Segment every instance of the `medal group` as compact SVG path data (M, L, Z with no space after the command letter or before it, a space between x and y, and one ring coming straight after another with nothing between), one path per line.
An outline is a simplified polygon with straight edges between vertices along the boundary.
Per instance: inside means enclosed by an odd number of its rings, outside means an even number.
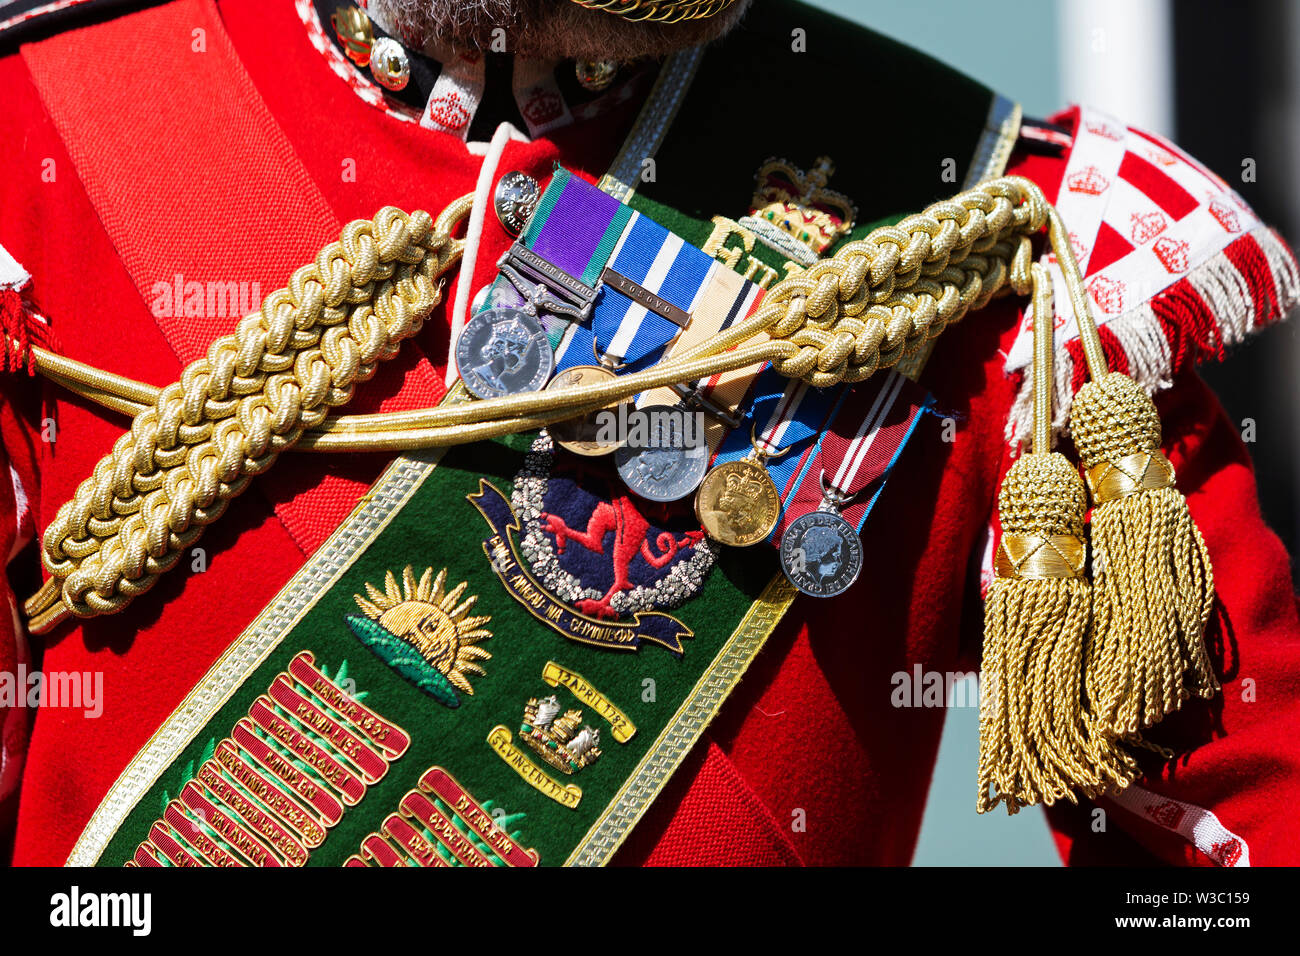
M682 355L747 318L758 305L765 290L715 258L560 167L544 192L519 172L503 176L495 198L499 219L520 237L498 263L498 278L481 296L455 347L458 370L466 389L480 400L539 390L561 390L610 381L622 373L651 369L662 359ZM853 584L864 563L858 530L842 513L880 476L863 467L866 444L883 417L885 394L898 376L889 377L856 439L849 437L833 462L834 433L821 430L847 398L786 380L762 364L688 383L651 388L632 399L550 426L551 438L562 448L581 457L611 456L622 483L642 500L669 504L693 495L695 514L708 536L723 545L742 548L773 539L788 580L803 593L818 597L837 596ZM770 469L798 445L803 452L799 470L779 486ZM795 492L808 477L821 491L812 506Z

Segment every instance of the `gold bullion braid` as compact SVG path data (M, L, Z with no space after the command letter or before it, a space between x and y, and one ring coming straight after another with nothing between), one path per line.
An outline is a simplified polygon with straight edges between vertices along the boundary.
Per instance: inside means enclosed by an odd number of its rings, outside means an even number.
M1038 188L1026 180L1009 176L977 187L846 245L831 257L776 285L765 298L759 317L775 314L768 335L800 346L798 354L772 360L780 372L818 386L861 381L880 369L891 366L972 310L981 308L1009 283L1018 292L1027 292L1031 285L1029 236L1043 228L1049 207Z
M332 417L310 429L296 447L319 451L398 450L459 444L532 429L602 407L654 387L691 381L770 360L782 373L820 387L862 380L894 364L1006 288L1025 294L1032 287L1030 237L1044 228L1052 209L1034 183L1019 177L1004 177L984 184L840 248L834 256L774 285L754 315L694 349L649 369L595 385L520 394L450 406L391 413ZM157 390L33 348L33 366L54 380L118 412L137 413Z
M581 6L614 14L633 21L646 21L670 23L711 17L732 5L736 0L572 0Z
M441 297L440 276L460 258L461 244L450 232L469 210L469 196L450 204L436 222L423 210L409 215L387 206L371 220L354 221L309 264L294 272L286 287L267 295L260 311L241 319L234 333L214 341L206 356L185 368L179 381L161 390L155 403L144 410L49 525L43 539L43 563L61 592L62 607L52 606L48 587L31 602L48 615L47 627L68 613L89 616L116 611L155 583L239 493L307 429L319 425L330 410L349 401L356 383L371 378L379 361L394 357L402 340L414 334Z
M1032 287L1030 238L1049 224L1050 206L1036 185L1020 177L992 180L840 248L835 255L774 285L755 315L681 356L606 383L514 395L405 412L332 418L327 414L350 399L355 382L367 380L379 360L390 358L439 300L438 278L459 258L461 246L450 230L468 212L468 196L452 204L437 218L385 208L370 222L356 221L255 312L182 373L180 381L160 390L37 352L32 363L54 379L111 408L135 413L133 424L46 529L43 560L51 579L26 605L33 630L47 630L68 614L88 616L117 611L170 567L248 481L296 443L318 450L400 449L458 444L528 430L606 406L652 387L691 381L769 360L780 373L820 387L857 382L893 364L1008 287L1023 294Z

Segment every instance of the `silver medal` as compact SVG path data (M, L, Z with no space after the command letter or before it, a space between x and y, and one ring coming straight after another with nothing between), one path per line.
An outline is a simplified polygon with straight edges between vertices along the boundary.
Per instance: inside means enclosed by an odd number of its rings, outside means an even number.
M456 353L458 371L467 389L476 397L483 399L543 389L550 377L554 362L552 348L544 331L537 319L523 311L512 308L496 308L475 315L464 327L457 342Z
M624 444L615 451L616 467L627 487L637 495L650 501L667 502L683 499L697 488L707 471L709 453L701 427L692 427L693 413L684 408L663 405L627 412L627 436Z
M853 526L834 510L818 510L799 517L786 528L780 544L780 558L783 571L794 586L807 595L824 598L835 596L847 590L857 578L862 568L863 558L862 544Z

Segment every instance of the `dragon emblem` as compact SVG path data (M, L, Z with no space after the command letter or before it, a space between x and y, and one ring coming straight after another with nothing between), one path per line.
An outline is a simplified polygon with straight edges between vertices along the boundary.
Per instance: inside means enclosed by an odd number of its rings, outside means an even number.
M686 509L637 499L599 462L554 454L550 438L543 434L534 444L515 482L511 503L522 524L521 549L531 569L547 590L583 614L610 621L638 612L679 607L699 590L717 555Z

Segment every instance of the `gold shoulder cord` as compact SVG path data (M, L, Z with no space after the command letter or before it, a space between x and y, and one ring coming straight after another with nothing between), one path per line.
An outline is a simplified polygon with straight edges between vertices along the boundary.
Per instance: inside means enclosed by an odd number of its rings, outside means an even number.
M1036 185L1022 177L993 179L864 238L773 286L754 316L680 356L609 382L384 414L330 417L441 301L442 278L459 260L463 244L452 234L470 210L470 197L458 198L437 217L385 208L370 221L354 221L328 246L170 385L159 390L33 347L31 365L52 380L134 420L45 531L41 558L50 578L24 606L33 632L45 632L67 618L115 613L153 585L241 491L285 450L352 451L415 449L475 442L586 414L644 391L769 361L779 373L820 387L861 381L926 348L946 327L1008 289L1024 296L1037 286L1036 314L1047 313L1046 273L1032 268L1031 238L1045 230L1062 269L1092 379L1075 401L1074 437L1091 479L1094 549L1105 557L1086 586L1082 491L1074 465L1050 451L1049 338L1037 336L1034 449L1010 475L1000 500L1008 525L999 552L999 582L989 598L985 669L995 678L983 705L980 810L1004 801L1010 809L1128 784L1135 771L1121 744L1143 744L1139 734L1193 694L1209 697L1218 690L1201 640L1214 592L1208 555L1160 448L1160 424L1150 399L1132 379L1108 371L1075 258L1059 216Z
M992 180L870 235L773 287L753 317L681 356L611 382L394 413L328 417L420 324L441 299L441 279L459 260L462 244L451 235L470 210L469 196L453 202L437 218L385 208L371 221L357 220L289 281L166 388L158 389L33 348L32 365L48 378L133 419L132 426L59 512L44 534L43 563L51 578L25 606L33 631L44 632L70 615L85 617L116 612L154 583L248 483L288 448L315 451L401 450L468 443L537 428L595 410L640 392L769 361L780 373L819 386L858 382L893 365L1010 285L1023 293L1030 289L1030 239L1056 216L1037 186L1021 177ZM1053 246L1061 253L1061 229L1052 229ZM751 342L760 331L770 339Z

